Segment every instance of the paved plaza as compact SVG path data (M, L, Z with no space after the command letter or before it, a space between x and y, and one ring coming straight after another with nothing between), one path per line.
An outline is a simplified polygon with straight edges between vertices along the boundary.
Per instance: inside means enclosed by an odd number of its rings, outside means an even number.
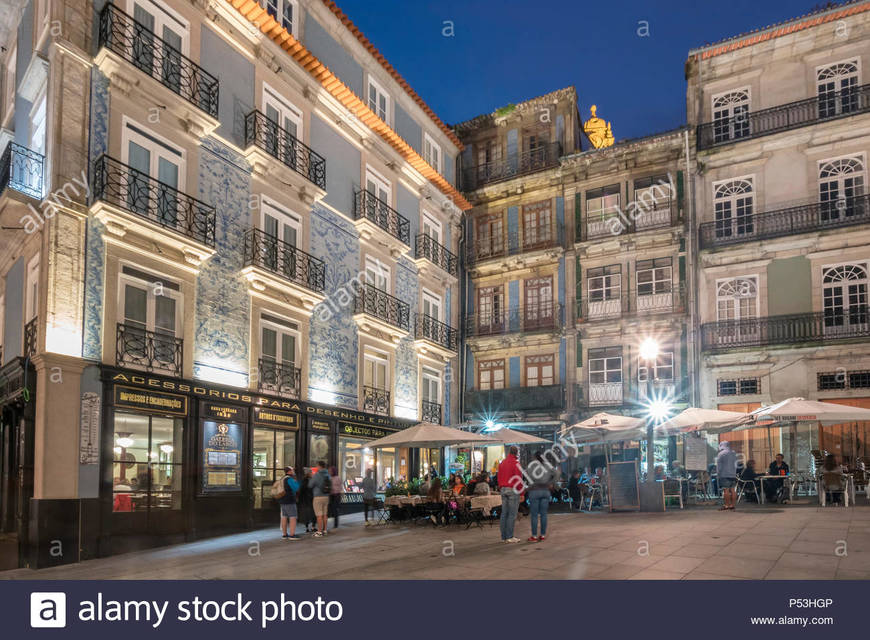
M772 506L742 505L737 512L721 512L712 507L696 507L653 514L629 513L551 513L549 538L542 543L500 544L498 526L479 528L388 525L364 528L361 513L342 519L340 528L323 539L307 538L294 542L282 540L278 529L256 531L95 560L38 571L16 570L0 574L7 579L526 579L870 579L870 506L820 508L808 505ZM529 518L520 518L516 534L524 539L529 535Z

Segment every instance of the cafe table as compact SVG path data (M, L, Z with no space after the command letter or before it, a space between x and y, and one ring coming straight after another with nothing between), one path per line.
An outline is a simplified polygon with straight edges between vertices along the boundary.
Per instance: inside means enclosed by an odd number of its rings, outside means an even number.
M420 504L422 500L421 496L417 495L411 496L394 495L386 498L384 501L385 506L404 506Z
M490 494L488 495L482 495L472 496L470 502L472 510L473 509L481 508L486 516L490 515L492 509L496 507L500 507L502 503L501 494Z
M791 498L791 478L788 474L784 475L765 474L756 477L760 482L760 494L759 499L761 504L765 504L766 501L764 487L764 481L781 480L789 486L789 501Z

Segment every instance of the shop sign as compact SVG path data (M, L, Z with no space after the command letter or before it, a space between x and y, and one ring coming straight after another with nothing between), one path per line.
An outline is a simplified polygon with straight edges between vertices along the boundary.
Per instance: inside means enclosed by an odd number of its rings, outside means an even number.
M320 420L311 420L310 423L310 429L317 431L331 431L331 426L329 422Z
M210 418L221 421L236 422L247 422L247 409L241 407L229 405L224 405L207 402L202 402L201 407L202 417Z
M165 393L118 385L114 389L114 407L133 409L151 412L183 416L188 414L187 398L181 395Z
M299 426L299 414L283 412L267 408L257 407L254 410L254 423L261 425L273 426L287 429L298 430Z
M207 419L202 421L202 441L203 463L202 488L204 492L232 492L241 491L242 446L244 435L242 424L219 422Z
M100 395L94 392L84 392L81 398L80 429L80 464L89 465L99 463L99 438L98 434L100 415Z
M344 435L377 439L385 437L396 432L393 430L388 430L381 428L346 422L339 422L338 426L340 435Z

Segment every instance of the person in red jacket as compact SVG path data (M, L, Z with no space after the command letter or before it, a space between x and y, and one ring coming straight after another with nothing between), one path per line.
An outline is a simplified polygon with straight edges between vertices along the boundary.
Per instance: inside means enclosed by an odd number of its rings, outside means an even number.
M514 528L521 496L524 488L523 473L518 460L518 449L515 445L509 448L509 455L500 463L497 476L499 489L502 499L502 505L500 519L501 538L503 543L517 543L521 540L514 536Z

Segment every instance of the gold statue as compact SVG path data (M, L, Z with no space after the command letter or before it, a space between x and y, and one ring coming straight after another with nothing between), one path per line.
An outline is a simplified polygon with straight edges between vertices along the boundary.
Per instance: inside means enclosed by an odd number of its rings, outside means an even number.
M611 124L596 116L597 106L593 104L590 109L591 116L583 125L584 130L594 148L604 148L613 145L614 141L614 137L611 130Z

